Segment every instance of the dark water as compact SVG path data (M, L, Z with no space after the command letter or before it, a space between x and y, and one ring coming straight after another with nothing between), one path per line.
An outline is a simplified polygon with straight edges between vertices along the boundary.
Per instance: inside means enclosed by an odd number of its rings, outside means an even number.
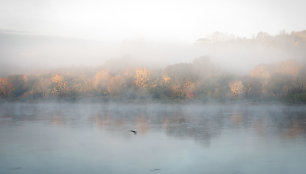
M306 109L302 106L265 106L231 105L222 106L206 105L123 105L83 104L67 104L63 103L53 104L0 104L0 174L16 173L25 174L65 174L69 173L80 174L112 173L137 174L153 173L176 174L184 173L233 174L306 174ZM136 136L128 130L137 130Z

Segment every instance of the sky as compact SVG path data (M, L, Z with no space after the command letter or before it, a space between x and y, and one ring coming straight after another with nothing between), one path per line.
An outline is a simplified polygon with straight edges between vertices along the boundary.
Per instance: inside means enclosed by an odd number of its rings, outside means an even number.
M81 38L97 40L118 41L133 39L143 39L163 41L182 41L193 42L198 39L217 31L244 37L251 37L262 31L272 34L277 34L281 31L297 31L306 29L305 10L306 4L306 0L209 0L112 0L0 0L0 30L16 31L27 32L32 34L53 35L57 36Z
M83 66L95 67L100 66L111 60L123 60L127 62L154 67L162 67L172 64L184 62L192 62L195 58L206 56L219 66L232 72L242 73L249 73L252 68L261 63L269 63L294 58L305 57L306 53L304 49L294 52L279 48L272 49L268 47L229 44L224 46L213 45L211 46L197 45L197 41L202 38L210 38L214 32L226 33L220 37L231 36L254 38L260 32L265 32L274 35L285 32L306 30L305 10L306 0L161 0L0 0L0 77L10 74L30 72L37 70Z

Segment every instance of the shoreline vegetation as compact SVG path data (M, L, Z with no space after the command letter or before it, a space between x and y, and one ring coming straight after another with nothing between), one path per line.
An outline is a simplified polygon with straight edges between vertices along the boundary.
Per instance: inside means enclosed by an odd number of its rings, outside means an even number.
M20 101L25 102L56 101L75 101L108 102L137 103L147 102L166 103L259 103L270 103L275 102L291 104L306 104L306 65L293 59L271 64L262 64L257 66L251 71L249 75L238 75L221 69L210 61L209 57L201 57L196 59L191 63L181 63L170 65L164 68L154 68L132 66L126 67L118 62L113 62L113 65L119 65L116 68L107 66L103 66L95 70L73 69L63 69L58 72L53 71L36 74L26 74L12 75L0 78L0 102Z

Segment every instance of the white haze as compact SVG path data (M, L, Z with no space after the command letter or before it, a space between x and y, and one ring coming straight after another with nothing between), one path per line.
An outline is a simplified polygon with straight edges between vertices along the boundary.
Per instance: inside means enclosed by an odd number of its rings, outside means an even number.
M291 31L293 30L298 31L306 28L305 18L305 0L213 0L127 0L31 0L0 0L0 28L5 29L26 31L43 34L84 38L91 39L118 41L128 39L141 38L151 40L167 41L178 40L192 42L197 39L204 37L213 32L217 31L230 33L241 36L246 36L250 37L258 32L263 31L273 34L277 34L281 30Z
M0 76L19 73L33 73L42 70L60 68L83 67L97 67L101 66L106 62L116 60L114 64L123 64L127 63L139 66L147 66L155 68L164 67L171 64L186 62L191 62L196 58L203 56L208 56L212 62L224 69L236 73L249 73L256 65L264 63L269 63L291 59L304 60L306 56L305 46L303 46L298 49L293 49L285 47L274 46L268 43L261 43L254 39L245 41L240 41L228 39L226 35L221 34L221 38L210 39L208 43L204 41L200 40L193 43L173 42L165 42L151 41L142 39L126 40L120 42L102 41L98 41L70 38L50 36L33 35L16 32L2 32L0 35ZM249 42L255 42L251 44L245 44Z
M190 62L194 59L201 56L207 56L219 66L230 71L247 73L255 66L260 63L267 63L289 59L304 59L306 54L304 50L290 51L281 48L259 47L254 48L246 45L205 45L197 43L198 39L209 37L211 33L218 31L236 36L254 38L260 30L276 36L282 29L288 32L306 30L305 13L305 0L273 0L269 1L259 0L161 0L150 1L146 0L114 0L110 1L104 0L8 0L0 0L0 76L16 73L32 72L39 70L67 67L96 67L100 66L110 59L117 59L134 62L136 64L154 67L161 67L180 62Z

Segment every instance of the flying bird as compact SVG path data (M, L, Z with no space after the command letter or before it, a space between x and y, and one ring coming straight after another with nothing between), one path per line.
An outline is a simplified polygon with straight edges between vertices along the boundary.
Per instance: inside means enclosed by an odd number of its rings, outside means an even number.
M129 131L135 134L134 135L138 134L137 133L137 131L135 130L131 130Z

